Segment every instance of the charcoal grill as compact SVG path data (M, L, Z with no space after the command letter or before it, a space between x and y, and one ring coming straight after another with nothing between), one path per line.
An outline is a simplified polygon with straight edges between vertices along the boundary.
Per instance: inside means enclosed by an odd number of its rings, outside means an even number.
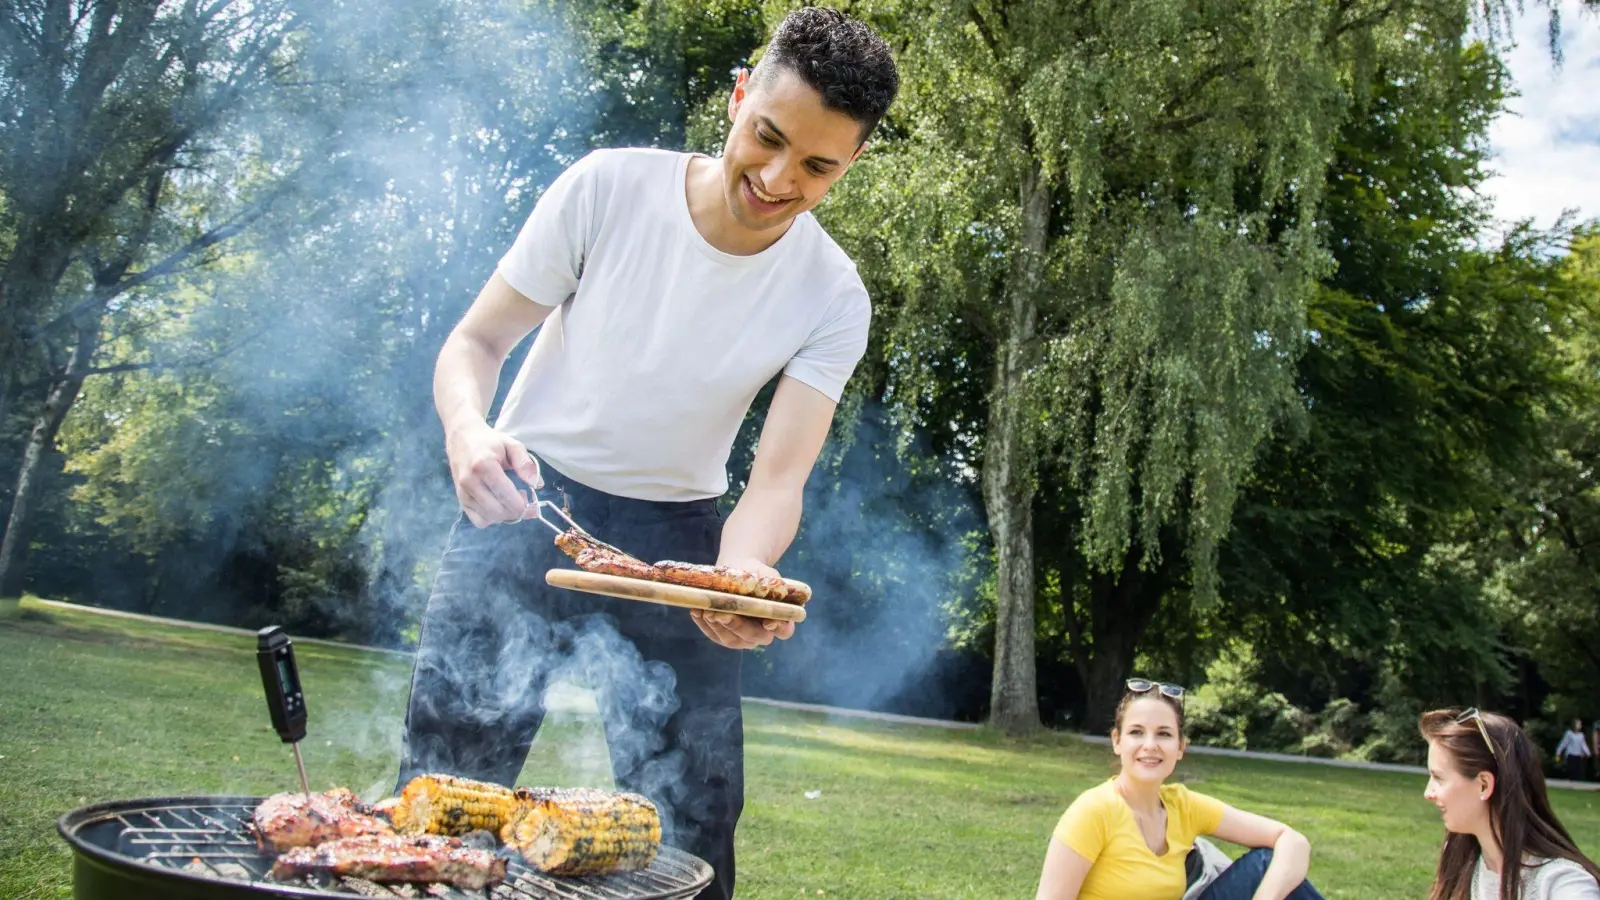
M347 897L407 897L455 900L676 900L693 897L712 880L712 870L704 860L666 846L647 870L583 879L547 876L512 860L504 883L488 891L470 891L443 885L380 884L354 878L266 881L273 857L260 851L246 826L263 797L205 796L118 801L88 806L63 815L57 828L74 850L74 895L77 900L259 900L264 897L312 898Z

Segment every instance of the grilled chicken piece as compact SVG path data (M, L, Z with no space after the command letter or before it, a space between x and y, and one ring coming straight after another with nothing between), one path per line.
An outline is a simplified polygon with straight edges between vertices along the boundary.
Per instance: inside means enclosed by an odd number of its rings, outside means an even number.
M521 799L522 792L494 784L441 774L424 774L408 781L391 813L396 827L401 833L461 835L478 829L497 833L511 818Z
M783 579L787 589L786 594L783 598L772 598L780 599L784 602L803 606L811 599L812 593L810 586L803 582L788 578Z
M658 580L656 570L652 566L624 554L620 555L594 549L586 549L577 554L576 561L579 568L589 572L648 580Z
M502 842L518 851L530 866L548 874L563 876L584 876L633 871L648 867L658 854L661 838L661 822L656 806L639 794L584 788L522 788L518 792L526 796L514 819L499 832Z
M268 797L254 810L253 821L258 842L263 848L281 852L292 848L310 846L334 839L374 835L393 835L393 829L389 824L373 814L373 810L346 788L335 788L326 792L308 796L301 792L285 792Z
M601 541L584 531L574 528L569 528L553 540L559 548L576 562L584 551L592 551L604 555L618 558L645 566L646 564L615 547Z
M579 529L570 529L555 538L556 545L574 560L580 569L590 572L688 586L804 606L811 596L811 589L802 582L762 575L731 567L703 565L674 561L665 561L649 564L593 537Z
M732 567L703 565L672 561L659 561L653 566L660 574L657 580L728 593L781 601L786 600L789 591L787 583L781 578L760 575Z
M345 838L326 842L314 847L295 848L277 859L269 872L270 879L281 881L315 874L361 878L376 882L443 882L471 890L480 890L497 885L505 880L507 861L488 851L465 846L458 838L436 835L388 835Z

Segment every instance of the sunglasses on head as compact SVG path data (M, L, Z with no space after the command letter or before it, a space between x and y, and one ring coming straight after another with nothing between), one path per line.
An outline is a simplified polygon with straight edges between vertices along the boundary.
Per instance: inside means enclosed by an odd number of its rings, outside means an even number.
M1482 714L1475 706L1462 712L1455 720L1456 724L1461 724L1469 719L1473 720L1477 727L1493 757L1497 758L1498 754L1486 727Z
M1157 682L1139 678L1133 678L1126 681L1126 687L1129 692L1136 694L1143 694L1155 690L1168 697L1181 700L1185 693L1185 688L1179 685Z

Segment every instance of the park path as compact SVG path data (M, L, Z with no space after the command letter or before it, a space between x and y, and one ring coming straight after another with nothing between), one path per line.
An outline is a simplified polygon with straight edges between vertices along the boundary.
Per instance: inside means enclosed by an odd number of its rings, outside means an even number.
M1198 755L1404 773L1426 778L1426 768L1421 766L1347 760L1192 745L1185 752ZM831 716L928 727L967 730L982 727L976 723L926 718L797 702L745 696L746 702ZM257 632L241 628L188 621L34 598L30 602L44 607L92 613L178 627L184 627L253 637ZM556 684L545 702L552 711L595 712L595 706L589 692L576 688L563 689ZM411 656L409 651L367 646L320 639L294 637L295 642L406 656ZM1546 784L1552 788L1594 791L1600 790L1600 782L1578 782L1562 779L1549 779ZM1079 735L1085 743L1109 745L1110 741L1105 735Z

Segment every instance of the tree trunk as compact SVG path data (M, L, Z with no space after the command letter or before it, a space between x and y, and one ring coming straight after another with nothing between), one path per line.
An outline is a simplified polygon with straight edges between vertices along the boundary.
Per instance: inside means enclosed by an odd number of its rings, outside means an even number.
M985 507L997 554L997 606L990 725L1009 734L1023 733L1040 727L1035 656L1035 585L1032 512L1036 472L1030 449L1029 405L1024 383L1036 327L1038 299L1052 197L1035 163L1029 162L1021 187L1023 232L1008 286L1008 308L1004 341L998 350L985 442L982 479Z
M0 440L3 440L3 436L10 417L11 411L12 398L14 393L12 372L6 371L0 371Z
M1137 565L1138 551L1137 547L1129 549L1121 572L1096 574L1090 582L1087 634L1092 635L1090 646L1075 654L1074 663L1084 687L1086 700L1085 732L1106 734L1112 728L1115 710L1122 696L1126 679L1133 674L1131 670L1140 640L1159 610L1167 579L1162 575L1170 564L1163 561L1161 570L1155 573L1142 572Z
M99 316L87 316L78 325L78 336L61 378L50 387L46 400L36 419L24 449L3 537L0 537L0 597L19 596L23 587L32 501L36 499L41 482L41 463L78 395L98 342Z

